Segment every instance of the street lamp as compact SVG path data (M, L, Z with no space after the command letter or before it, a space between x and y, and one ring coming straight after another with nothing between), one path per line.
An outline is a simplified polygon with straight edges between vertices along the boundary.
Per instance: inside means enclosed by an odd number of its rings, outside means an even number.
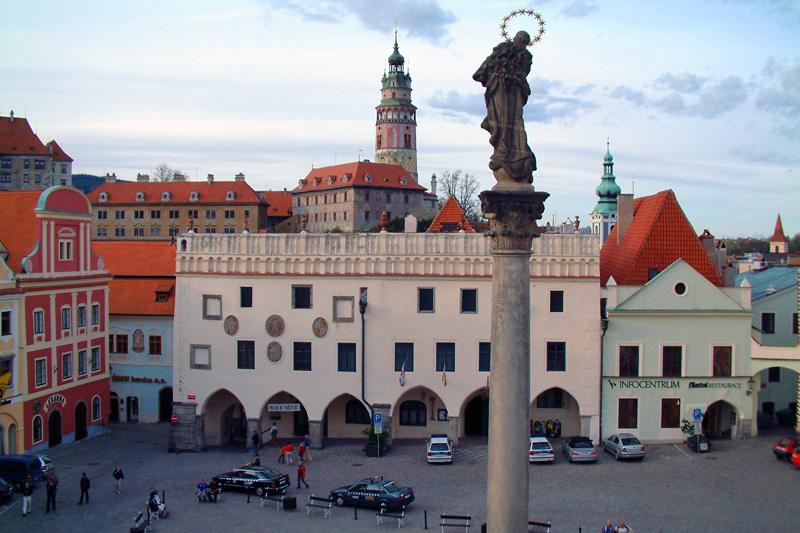
M753 393L755 381L753 377L752 376L748 378L747 385L747 393L745 393L749 396Z

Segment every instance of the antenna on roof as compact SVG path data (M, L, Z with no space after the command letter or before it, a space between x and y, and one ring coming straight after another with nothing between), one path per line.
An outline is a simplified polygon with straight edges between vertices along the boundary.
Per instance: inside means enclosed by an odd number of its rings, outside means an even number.
M361 155L362 149L359 149L358 152L358 162L362 161L361 160Z
M631 195L634 196L635 194L635 174L631 181Z

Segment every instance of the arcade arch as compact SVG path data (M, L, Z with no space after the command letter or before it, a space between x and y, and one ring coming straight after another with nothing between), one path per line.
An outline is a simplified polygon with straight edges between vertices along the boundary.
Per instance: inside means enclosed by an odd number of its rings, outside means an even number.
M421 386L407 390L397 401L392 408L392 432L393 438L427 438L434 433L450 433L450 422L447 407L438 395L427 387Z
M226 389L220 389L211 394L206 401L203 409L204 419L205 439L206 445L219 445L237 442L245 443L247 438L247 422L246 413L243 405L235 395Z
M342 394L331 401L326 408L323 417L323 436L330 438L361 438L363 430L371 425L371 418L369 409L361 401L351 394Z
M532 433L537 422L544 424L550 420L561 422L561 435L568 436L582 435L581 425L580 406L576 398L564 389L554 387L544 391L533 399L530 409L530 429Z

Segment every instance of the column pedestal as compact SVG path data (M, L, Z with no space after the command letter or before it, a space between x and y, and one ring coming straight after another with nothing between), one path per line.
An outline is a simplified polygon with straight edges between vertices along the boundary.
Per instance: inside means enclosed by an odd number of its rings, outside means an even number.
M323 430L322 421L309 420L309 436L311 440L311 449L322 449L324 446Z

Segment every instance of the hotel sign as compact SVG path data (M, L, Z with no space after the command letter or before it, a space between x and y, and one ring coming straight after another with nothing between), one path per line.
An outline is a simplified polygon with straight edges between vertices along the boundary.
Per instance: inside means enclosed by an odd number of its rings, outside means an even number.
M287 404L268 404L268 412L292 412L301 410L301 405L298 403L291 403Z

